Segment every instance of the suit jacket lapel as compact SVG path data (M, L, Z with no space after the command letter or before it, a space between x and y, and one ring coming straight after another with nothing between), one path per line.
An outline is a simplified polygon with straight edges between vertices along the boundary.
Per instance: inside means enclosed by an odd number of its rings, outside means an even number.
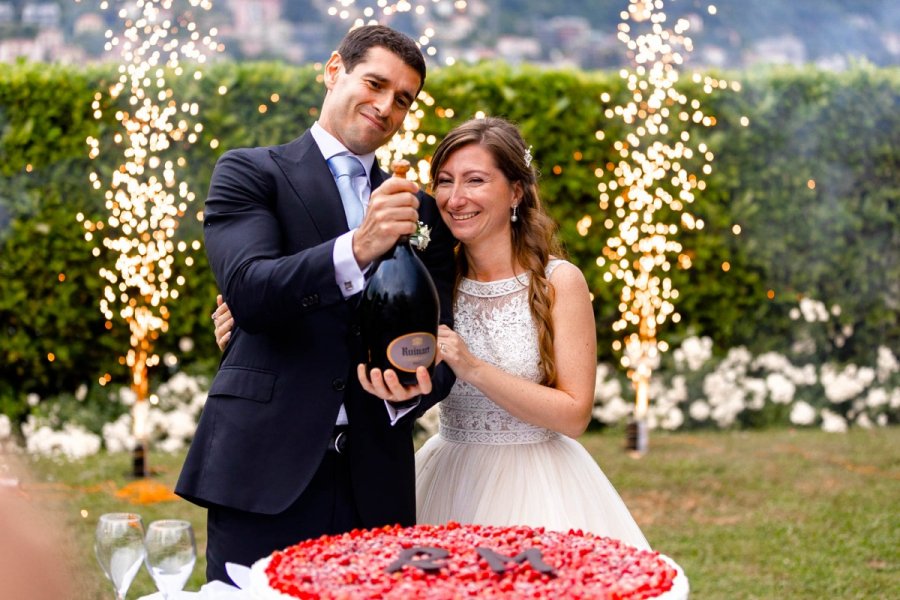
M370 174L370 189L374 191L377 188L383 183L387 176L384 171L382 171L376 158L373 164Z
M333 239L349 230L339 192L327 164L311 134L307 131L304 135L285 145L272 148L269 153L273 160L279 167L299 200L299 204L307 213L311 222L324 240Z

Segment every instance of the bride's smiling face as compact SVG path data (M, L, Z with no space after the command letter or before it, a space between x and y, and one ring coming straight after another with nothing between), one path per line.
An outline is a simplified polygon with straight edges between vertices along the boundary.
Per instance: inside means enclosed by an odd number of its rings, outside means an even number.
M468 245L502 236L509 244L511 224L511 208L518 203L522 195L521 183L511 183L497 166L493 155L483 147L474 143L458 149L445 160L435 178L433 186L434 195L443 219L456 239Z

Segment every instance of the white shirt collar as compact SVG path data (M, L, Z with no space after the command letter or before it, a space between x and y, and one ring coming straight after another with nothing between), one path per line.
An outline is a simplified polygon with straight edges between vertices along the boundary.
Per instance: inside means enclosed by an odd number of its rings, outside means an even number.
M371 172L375 158L375 153L373 152L363 155L355 155L332 135L319 125L317 120L309 130L326 161L332 157L339 154L349 154L357 157L360 161L366 170L367 178Z

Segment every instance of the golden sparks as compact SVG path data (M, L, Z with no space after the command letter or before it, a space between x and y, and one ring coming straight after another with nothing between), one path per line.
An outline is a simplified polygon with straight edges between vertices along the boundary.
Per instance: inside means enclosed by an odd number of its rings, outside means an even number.
M118 80L108 90L111 106L121 127L111 140L124 160L110 175L105 194L108 215L105 221L92 222L79 213L77 220L83 224L85 240L91 242L96 235L116 259L114 268L101 268L99 275L107 282L99 304L109 330L116 315L129 323L131 347L124 359L132 373L132 385L140 400L147 397L147 368L158 364L160 358L152 352L153 341L168 328L166 303L178 297L178 290L170 284L176 250L173 237L195 194L176 176L187 164L177 149L196 142L203 127L197 120L199 106L195 103L177 102L165 78L184 75L191 69L196 80L202 76L197 68L206 62L209 54L218 51L215 28L202 34L194 20L195 9L209 10L213 4L208 0L139 0L122 4L116 13L124 29L120 35L107 30L105 50L120 59ZM96 158L101 152L101 141L88 137L89 157ZM95 118L102 118L102 92L96 92L92 106ZM103 189L102 177L94 171L88 175L93 189ZM98 380L104 386L112 380L107 373ZM192 63L190 67L182 63L183 58ZM92 254L99 256L99 249L95 247Z
M387 21L399 14L407 13L419 31L418 36L413 36L417 44L427 56L435 58L438 52L434 39L437 33L437 23L459 16L466 11L468 4L465 0L457 0L452 3L443 3L439 0L400 0L396 1L380 0L331 0L331 5L327 10L328 15L344 21L351 21L351 29L365 25L376 24ZM455 64L455 58L447 55L443 60L446 65Z
M627 135L613 144L619 161L597 170L600 209L610 216L602 222L608 239L597 263L604 271L605 282L618 281L622 288L619 305L620 317L612 327L625 337L612 348L623 353L621 362L634 382L637 397L635 415L640 420L646 415L650 372L667 346L657 340L657 328L668 320L680 321L674 302L678 294L669 275L673 268L689 269L693 260L676 239L680 231L702 229L705 223L688 211L698 192L706 187L703 177L711 173L712 152L704 143L692 144L691 128L716 126L716 118L703 112L700 101L677 90L679 68L692 47L687 19L680 19L668 29L662 0L632 0L621 14L618 37L627 47L633 66L620 72L632 94L628 104L606 108L606 118L619 119L630 128ZM707 93L730 87L728 82L696 74L693 79ZM723 262L723 271L731 266Z

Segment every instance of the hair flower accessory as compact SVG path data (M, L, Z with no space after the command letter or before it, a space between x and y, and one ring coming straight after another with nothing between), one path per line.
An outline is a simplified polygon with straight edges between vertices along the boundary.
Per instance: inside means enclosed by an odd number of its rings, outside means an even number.
M430 241L430 227L421 221L418 221L416 232L410 237L410 243L420 251L424 251L429 243Z
M530 168L533 158L532 154L532 150L533 146L529 145L524 154L524 161L527 168Z

